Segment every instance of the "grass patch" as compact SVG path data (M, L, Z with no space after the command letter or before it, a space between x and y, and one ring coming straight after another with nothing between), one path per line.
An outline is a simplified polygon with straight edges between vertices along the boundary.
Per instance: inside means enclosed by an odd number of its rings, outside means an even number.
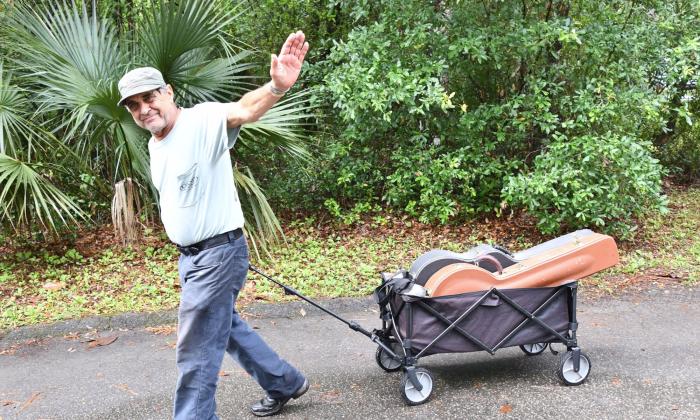
M38 252L24 251L0 259L0 291L2 298L0 305L0 330L39 323L44 323L92 315L110 315L126 312L156 311L176 307L179 298L176 259L177 251L174 246L166 244L160 248L147 247L137 250L130 248L108 248L88 259L73 248L62 255L51 254L47 251Z
M292 230L288 235L289 247L280 247L272 251L272 257L259 261L260 268L277 280L311 297L368 296L378 284L380 271L395 271L414 259L423 251L430 247L416 238L403 238L390 233L378 236L361 236L347 237L335 236L325 237L311 229ZM285 298L281 288L254 274L243 294L252 298L276 301ZM437 247L456 250L463 248L456 240L442 240Z
M613 290L613 285L618 288L630 283L641 281L678 282L687 286L696 286L700 280L700 207L700 187L685 189L675 189L669 192L670 204L670 213L665 215L655 215L644 222L644 227L633 240L622 244L620 264L602 273L595 275L584 281L607 290Z

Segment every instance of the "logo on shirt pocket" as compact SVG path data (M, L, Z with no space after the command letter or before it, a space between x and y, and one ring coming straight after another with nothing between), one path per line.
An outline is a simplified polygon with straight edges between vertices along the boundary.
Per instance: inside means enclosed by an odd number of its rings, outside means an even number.
M188 207L197 203L201 197L202 190L200 173L198 163L194 163L187 171L177 176L177 186L178 184L177 201L179 207Z

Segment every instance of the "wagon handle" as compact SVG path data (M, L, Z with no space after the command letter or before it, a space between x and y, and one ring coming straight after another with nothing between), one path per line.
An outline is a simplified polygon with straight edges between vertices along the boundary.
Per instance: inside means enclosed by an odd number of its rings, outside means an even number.
M377 340L375 334L366 330L354 321L350 321L346 320L340 316L309 298L303 295L291 287L285 285L262 272L250 263L249 270L258 274L268 280L283 288L285 293L297 296L298 297L315 307L330 315L349 326L352 330L357 331L370 338L374 341Z

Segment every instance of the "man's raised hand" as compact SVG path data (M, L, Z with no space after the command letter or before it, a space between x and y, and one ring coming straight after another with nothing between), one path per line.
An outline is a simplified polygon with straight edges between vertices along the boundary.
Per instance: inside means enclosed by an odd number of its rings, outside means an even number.
M305 36L302 31L298 31L289 35L282 47L279 56L273 54L271 58L271 65L270 74L274 87L280 90L285 91L291 88L298 78L306 54L309 48L308 42L305 42Z

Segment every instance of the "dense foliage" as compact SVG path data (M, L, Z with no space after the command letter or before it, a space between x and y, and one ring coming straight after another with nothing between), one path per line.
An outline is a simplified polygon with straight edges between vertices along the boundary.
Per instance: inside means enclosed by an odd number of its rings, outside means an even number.
M431 222L512 208L524 208L537 217L544 232L587 225L621 233L628 231L638 215L665 207L660 178L667 172L657 159L661 158L672 173L690 175L697 170L698 137L692 133L693 111L697 102L698 53L700 7L694 2L479 1L403 2L399 8L394 1L340 2L358 22L345 38L339 39L326 60L312 68L324 81L317 87L318 99L329 113L323 169L311 181L331 211L338 214L387 205Z
M184 90L194 101L202 91L240 93L242 79L258 84L266 77L265 55L275 51L284 33L303 28L313 45L298 89L310 88L313 116L297 101L297 120L285 122L293 129L302 121L313 124L306 132L313 160L291 159L282 150L301 153L289 139L298 139L293 131L267 132L275 142L249 140L236 154L251 172L240 172L262 184L275 210L302 213L322 209L347 224L366 215L391 210L428 222L463 221L471 216L524 210L537 218L541 231L549 233L586 226L622 235L632 231L640 215L665 209L662 180L666 175L681 181L695 181L700 175L700 133L695 118L699 108L700 4L692 0L618 0L601 2L578 0L401 0L327 0L219 2L214 16L226 16L224 51L243 46L264 53L257 56L236 56L243 67L218 81L210 76L230 63L215 42L170 61L151 39L166 22L157 21L159 4L176 5L178 1L102 0L93 2L114 34L120 53L140 62L160 63L164 69L190 58L198 62L203 85ZM45 105L50 82L36 71L39 58L28 58L3 42L0 51L5 58L4 85L17 79L16 72L32 81L16 85L16 93L30 101L15 113L28 121L40 119L53 139L73 146L59 157L66 158L71 151L90 155L90 171L70 167L89 193L74 192L66 182L57 184L86 212L99 212L116 174L143 177L133 173L140 158L126 139L109 144L108 152L74 147L82 143L76 136L98 126L101 140L110 124L94 118L87 124L73 124L95 108L90 106L72 111ZM114 80L126 61L104 53L105 79L86 78L82 87ZM23 27L4 17L3 40ZM186 68L170 73L173 80L193 76ZM36 172L51 179L68 179L59 175ZM260 67L246 65L262 55ZM261 190L251 195L264 199Z

